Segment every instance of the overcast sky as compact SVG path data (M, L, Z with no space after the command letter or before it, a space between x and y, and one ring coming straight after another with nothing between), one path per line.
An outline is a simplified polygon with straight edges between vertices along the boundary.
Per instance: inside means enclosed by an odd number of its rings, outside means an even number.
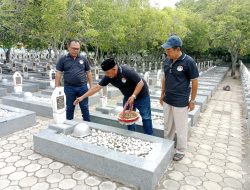
M174 6L176 2L180 1L178 0L150 0L151 5L154 6L162 8L168 6L173 8L176 6Z

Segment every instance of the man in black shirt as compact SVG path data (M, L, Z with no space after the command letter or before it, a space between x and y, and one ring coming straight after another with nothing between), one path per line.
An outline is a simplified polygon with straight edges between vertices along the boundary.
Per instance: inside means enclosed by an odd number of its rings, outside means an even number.
M145 81L141 78L139 74L137 73L131 68L124 66L118 66L114 60L115 59L106 59L101 65L103 71L105 71L105 75L100 82L83 95L75 100L74 105L80 102L89 96L94 94L102 89L102 87L107 86L110 82L114 86L118 88L122 93L124 95L123 104L128 101L129 102L129 106L139 110L142 120L144 129L144 133L151 135L153 134L152 125L151 112L150 99L148 87ZM135 131L135 124L128 126L128 129Z
M74 116L75 105L73 105L74 100L84 94L88 89L87 83L89 82L90 88L92 85L92 76L88 60L83 56L79 54L80 50L80 45L79 41L75 40L71 40L68 44L68 48L69 54L66 55L60 58L56 66L56 72L55 85L56 87L60 86L61 76L64 71L64 90L66 97L66 103L67 107L66 112L66 117L68 120L72 120ZM90 121L89 114L88 102L88 98L87 98L79 104L81 109L83 120Z

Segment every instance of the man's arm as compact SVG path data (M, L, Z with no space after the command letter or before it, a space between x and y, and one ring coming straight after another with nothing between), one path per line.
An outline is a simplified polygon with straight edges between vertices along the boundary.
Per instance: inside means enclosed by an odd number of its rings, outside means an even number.
M139 83L138 82L133 93L133 95L137 96L140 92L144 85L144 83L142 79Z
M195 99L197 94L198 86L198 79L195 79L191 81L192 85L191 94L191 100L189 102L188 106L190 111L192 111L194 109L195 105Z
M56 71L55 82L55 87L59 87L61 84L61 80L62 72L60 71Z
M94 85L93 84L92 72L90 70L86 72L87 79L89 84L90 88Z
M75 105L82 101L83 99L88 97L94 94L102 89L102 88L103 87L98 84L96 85L91 88L84 94L76 99L73 104Z
M163 105L163 101L165 94L165 76L163 76L161 82L161 91L160 104Z
M140 92L144 85L144 81L142 80L140 80L139 84L138 82L133 93L129 98L128 100L130 107L131 108L132 108L134 101L135 100L137 96Z

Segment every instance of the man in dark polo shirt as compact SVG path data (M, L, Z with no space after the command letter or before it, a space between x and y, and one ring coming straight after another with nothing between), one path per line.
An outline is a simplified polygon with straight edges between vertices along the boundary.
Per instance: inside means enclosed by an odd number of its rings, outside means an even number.
M60 58L56 66L56 70L55 86L57 87L61 85L60 83L62 74L63 71L64 75L64 90L66 97L66 106L67 104L66 113L66 119L71 120L74 118L74 112L75 106L73 103L77 97L81 96L89 90L87 84L88 82L91 88L92 84L92 76L88 60L83 56L79 54L80 50L80 42L77 40L71 40L68 44L68 49L69 53L66 55ZM90 121L88 103L88 98L87 98L79 104L82 114L83 120Z
M187 146L188 128L188 110L192 111L195 106L195 100L197 92L198 85L198 81L199 73L195 62L192 58L181 51L182 41L178 36L174 35L168 38L167 42L162 45L166 52L167 57L164 63L164 76L162 82L162 91L160 101L163 106L164 120L164 137L173 141L176 133L177 137L176 152L174 156L174 160L177 161L181 160L184 157ZM190 80L192 84L192 88L190 88ZM190 93L191 91L191 99L189 99Z
M150 99L148 87L145 81L141 78L139 74L134 71L134 69L124 66L118 66L114 60L115 59L106 59L101 65L103 71L105 71L105 75L99 83L92 88L86 93L82 96L76 99L74 103L75 105L83 100L89 96L94 94L102 89L102 87L107 86L110 82L114 86L118 88L122 93L124 95L123 104L128 101L131 108L132 105L135 111L136 107L139 111L142 118L143 125L144 129L144 133L151 135L153 134L152 125L151 112ZM127 126L129 130L135 131L135 124Z

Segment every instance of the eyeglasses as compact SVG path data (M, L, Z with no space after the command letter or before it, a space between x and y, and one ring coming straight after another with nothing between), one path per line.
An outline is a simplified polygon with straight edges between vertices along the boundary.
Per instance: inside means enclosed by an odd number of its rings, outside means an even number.
M81 49L79 48L70 48L75 51L79 51Z

